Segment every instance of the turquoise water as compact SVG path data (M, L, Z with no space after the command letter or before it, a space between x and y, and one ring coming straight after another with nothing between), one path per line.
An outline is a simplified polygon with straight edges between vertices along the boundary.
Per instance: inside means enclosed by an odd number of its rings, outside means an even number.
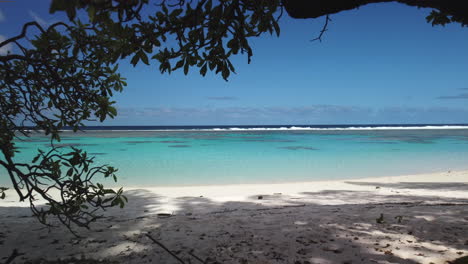
M256 183L342 179L468 169L468 129L382 129L377 130L303 130L189 131L91 131L75 134L64 131L62 140L58 145L63 147L64 153L70 145L84 149L94 156L97 164L108 164L119 168L119 181L116 185L135 186L186 185ZM15 158L19 162L30 162L39 148L46 150L49 145L47 138L34 136L25 141L17 141L21 151ZM1 170L0 185L9 183L5 171Z

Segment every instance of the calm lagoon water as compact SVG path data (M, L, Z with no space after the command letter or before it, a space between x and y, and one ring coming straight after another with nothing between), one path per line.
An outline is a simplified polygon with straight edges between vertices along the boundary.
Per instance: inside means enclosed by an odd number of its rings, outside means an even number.
M453 170L468 169L468 127L456 129L446 129L438 126L436 129L407 127L399 128L386 127L382 128L285 128L275 127L264 129L260 128L186 129L164 130L93 130L75 134L70 132L64 132L62 141L56 145L63 147L64 152L72 145L83 149L95 157L97 164L108 164L119 168L119 181L116 185L133 186L189 185L255 183L323 180L383 176ZM17 162L30 162L39 148L46 150L50 146L47 138L34 136L25 141L17 141L21 151L16 157ZM4 185L9 182L3 170L1 170L0 184Z

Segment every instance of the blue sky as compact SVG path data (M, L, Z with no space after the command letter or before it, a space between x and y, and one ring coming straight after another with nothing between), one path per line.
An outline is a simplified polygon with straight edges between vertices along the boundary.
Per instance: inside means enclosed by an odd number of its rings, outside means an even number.
M125 61L120 67L122 73L128 80L128 86L122 93L115 96L120 116L113 120L105 121L105 125L221 125L276 124L425 123L468 123L468 38L468 28L462 28L458 23L440 27L433 27L424 20L430 9L419 9L393 3L367 5L359 9L332 15L328 30L321 41L310 42L318 35L325 19L297 20L284 16L281 22L281 37L265 36L251 41L254 52L251 64L247 64L247 58L240 56L233 59L237 73L226 82L219 76L209 73L204 79L194 71L185 76L182 72L161 75L155 63L150 66L138 65L135 69ZM49 0L17 1L0 3L0 38L10 37L19 33L22 23L33 20L45 24L64 19L61 15L48 15Z

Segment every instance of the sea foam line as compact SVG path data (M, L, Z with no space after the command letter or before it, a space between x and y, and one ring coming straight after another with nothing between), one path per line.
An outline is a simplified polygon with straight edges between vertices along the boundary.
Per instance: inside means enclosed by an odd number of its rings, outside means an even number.
M468 125L443 125L439 126L430 125L426 126L371 126L331 127L325 127L295 126L273 127L275 128L267 127L235 127L205 128L163 129L96 129L84 130L87 132L135 132L173 132L194 131L214 132L259 131L348 131L371 130L437 130L468 129ZM71 130L62 130L65 131L73 131Z
M419 130L423 129L427 130L431 130L440 129L438 130L447 129L468 129L468 126L398 126L392 127L386 126L374 127L368 126L370 127L331 127L327 128L309 127L299 127L293 126L291 127L267 128L239 128L235 127L231 128L219 128L207 129L208 131L212 130L213 131L270 131L268 130L277 131L283 131L296 130L303 131L301 130L308 131L336 131L357 130Z

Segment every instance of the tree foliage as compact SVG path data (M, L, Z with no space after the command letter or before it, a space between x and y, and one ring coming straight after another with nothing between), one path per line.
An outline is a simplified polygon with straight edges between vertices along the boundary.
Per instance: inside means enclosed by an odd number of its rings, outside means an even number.
M203 0L194 3L182 1L167 3L163 1L150 11L148 0L120 1L78 1L54 0L51 6L50 12L65 11L71 21L75 21L78 10L86 10L90 21L97 34L105 35L109 41L108 48L112 50L111 62L115 63L119 59L130 57L133 65L140 63L149 64L150 60L155 60L161 73L173 71L182 68L186 75L191 68L197 68L201 75L205 75L208 69L221 74L225 81L235 69L230 60L231 55L246 53L249 61L253 53L248 41L252 37L256 37L266 32L279 35L280 31L278 24L280 5L279 0L225 0L221 1Z
M60 141L60 131L67 127L77 131L89 121L102 121L117 114L112 97L115 92L121 92L126 83L118 70L118 62L128 60L135 66L140 63L156 65L161 73L169 73L180 69L186 74L195 69L204 77L209 70L227 80L235 70L230 58L235 55L244 53L250 63L253 51L248 40L263 34L280 35L278 21L282 15L283 7L291 14L306 17L322 16L359 6L373 1L337 1L239 0L160 1L138 0L51 0L50 13L63 12L69 20L44 27L36 22L29 22L24 25L19 35L0 43L0 48L11 44L15 47L13 53L0 55L0 150L2 154L0 163L5 169L20 200L29 202L33 212L42 223L48 223L47 217L53 215L70 228L73 224L86 227L99 216L96 210L114 206L124 206L126 199L121 190L108 189L98 182L98 177L117 179L115 168L108 166L93 166L94 159L80 149L63 149L54 147L54 143ZM52 149L40 150L35 158L28 164L16 162L17 150L15 142L33 133L39 133L50 137ZM434 24L443 24L453 21L465 21L458 14L452 15L450 9L442 9L429 14L428 21ZM47 201L47 206L37 206L38 198ZM4 198L6 189L0 187L0 198ZM315 3L317 9L305 9L311 3Z
M101 185L92 181L95 176L100 174L105 177L114 177L115 169L111 167L91 167L93 159L78 149L73 149L69 152L54 147L49 151L39 151L38 155L28 164L15 162L15 155L18 151L15 146L15 140L22 136L28 136L35 130L51 137L51 142L60 141L59 131L66 127L70 127L77 131L84 121L96 118L100 120L115 116L116 111L110 98L114 91L120 91L125 84L123 80L116 71L117 67L110 62L105 54L105 44L99 35L89 35L83 27L72 27L62 23L57 23L45 29L35 22L24 24L22 34L3 43L15 43L19 54L8 54L1 57L0 80L0 149L3 155L0 163L6 170L21 201L28 200L34 214L45 224L47 215L56 215L62 223L70 227L72 223L81 226L86 226L97 217L94 213L96 208L103 208L118 204L121 205L125 199L121 190L106 189ZM32 26L39 31L38 36L30 41L31 48L21 41ZM47 207L38 207L34 204L39 199L47 201ZM75 46L80 46L81 51L76 51Z
M124 206L126 199L121 190L108 189L98 182L98 176L116 179L116 169L109 166L93 166L93 159L82 150L57 148L53 145L60 140L60 131L67 127L77 131L88 121L112 119L117 113L111 98L114 92L120 92L126 84L124 79L118 72L118 61L128 58L133 65L155 63L163 74L180 69L186 74L194 67L203 77L210 70L226 79L236 70L230 60L232 55L245 53L249 61L253 53L247 39L266 33L279 35L280 4L278 0L238 0L183 2L168 3L164 1L151 6L148 0L119 1L115 0L76 1L62 0L53 0L49 12L65 12L70 21L52 24L46 28L35 22L25 23L20 34L1 43L0 47L13 44L16 52L0 56L0 149L3 156L0 163L6 170L14 188L21 201L29 201L32 211L42 223L47 223L48 216L55 216L70 229L74 225L86 227L99 216L97 210L114 206ZM48 150L40 150L37 156L28 164L15 161L16 141L31 135L31 133L41 133L50 137L52 148ZM38 199L47 201L47 206L37 206ZM0 192L0 198L4 198L6 191L2 188Z

